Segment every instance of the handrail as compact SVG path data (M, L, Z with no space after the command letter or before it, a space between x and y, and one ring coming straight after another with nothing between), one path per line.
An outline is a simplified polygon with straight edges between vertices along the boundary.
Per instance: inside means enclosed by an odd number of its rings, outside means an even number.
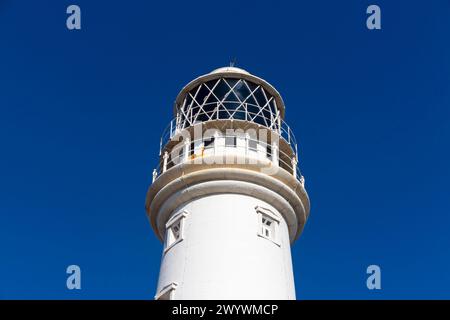
M267 147L271 145L262 141L245 137L244 140L246 145L232 145L232 146L224 144L219 146L215 142L212 146L202 147L202 155L196 155L198 149L194 147L194 156L189 154L193 151L189 148L193 142L195 145L206 140L210 138L203 138L191 141L190 140L188 145L181 143L173 148L170 155L166 152L161 158L153 172L153 182L163 173L170 168L189 160L193 160L199 158L203 158L206 156L213 156L213 155L204 155L205 150L215 149L217 148L226 151L218 155L214 152L214 156L227 157L231 155L236 157L240 154L230 154L228 150L244 150L246 152L241 155L249 156L249 151L253 151L257 155L261 156L261 150L258 150L258 145L267 150ZM276 161L278 166L286 170L296 177L302 184L304 180L298 165L296 156L288 155L277 147ZM274 157L273 152L268 156L265 150L265 158L274 162ZM251 141L256 142L256 148L249 147ZM223 135L219 138L235 137L235 135ZM173 157L174 153L177 156Z
M253 120L256 119L257 117L270 121L274 122L273 119L269 119L261 113L257 113L246 111L239 110L235 110L231 112L233 116L238 115L244 115L246 120L228 116L229 117L219 117L224 111L213 110L208 112L203 111L201 115L209 116L210 119L212 115L217 114L217 118L204 121L200 121L203 123L206 123L210 121L221 120L248 121L259 125L263 125L270 130L277 132L280 136L284 140L291 146L297 155L297 142L295 137L292 131L285 121L279 118L280 127L272 128L268 127L264 125ZM182 127L180 123L182 120L178 120L175 118L170 121L169 125L165 129L161 137L160 144L161 148L166 145L169 140L180 130L181 130L186 128L190 126L184 126ZM248 119L248 115L254 119L250 120Z

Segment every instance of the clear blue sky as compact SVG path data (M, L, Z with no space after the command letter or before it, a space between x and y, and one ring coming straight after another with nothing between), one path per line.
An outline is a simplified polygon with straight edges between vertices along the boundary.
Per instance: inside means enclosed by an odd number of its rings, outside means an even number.
M151 230L144 211L145 195L157 157L160 133L172 117L172 104L179 90L193 78L229 63L236 56L238 66L268 80L281 92L286 103L286 119L299 139L300 163L312 204L311 215L303 234L292 250L298 299L450 298L450 165L450 0L418 1L210 1L24 1L0 0L0 298L83 299L102 298L151 299L155 292L162 247ZM365 25L367 5L376 3L382 8L382 31L368 31ZM65 267L75 263L82 268L82 291L67 291ZM382 290L377 292L366 289L366 266L378 263L382 270ZM82 31L66 30L66 7L74 2L82 9Z

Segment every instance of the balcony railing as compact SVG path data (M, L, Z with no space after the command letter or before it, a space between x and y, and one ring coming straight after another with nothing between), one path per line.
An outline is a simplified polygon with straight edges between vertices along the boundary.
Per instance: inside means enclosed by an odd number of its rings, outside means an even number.
M211 121L222 120L245 121L255 123L275 132L284 140L289 144L298 157L297 142L295 137L289 126L281 118L267 117L261 112L256 113L245 110L220 110L218 105L217 109L207 112L203 110L190 119L186 119L186 115L178 114L177 118L171 120L169 124L163 132L160 142L160 155L162 150L162 149L167 143L171 139L181 130L197 123L207 123Z
M287 154L276 147L263 141L249 138L244 136L230 135L221 135L215 137L211 141L211 137L182 142L171 149L170 152L165 151L153 172L153 182L163 173L176 165L192 161L202 164L208 163L213 165L218 162L209 163L207 159L222 159L219 164L254 164L262 160L270 160L273 167L271 172L280 168L285 170L291 174L304 185L304 179L299 168L296 154L291 155ZM235 138L233 145L227 144L227 138Z

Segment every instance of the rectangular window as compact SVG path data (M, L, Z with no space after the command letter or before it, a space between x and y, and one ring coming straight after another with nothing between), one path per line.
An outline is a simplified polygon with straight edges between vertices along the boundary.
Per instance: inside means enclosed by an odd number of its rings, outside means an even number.
M272 153L272 149L271 145L268 144L267 147L266 151L268 159L269 158L271 158Z
M261 222L261 232L265 237L270 239L273 240L275 235L275 231L274 229L275 223L272 219L267 216L263 214L261 216L262 221Z
M256 151L257 149L257 140L251 139L249 140L248 141L248 148L251 150Z
M184 225L184 221L187 215L187 211L182 211L184 212L178 213L171 218L169 220L166 224L165 244L165 248L164 252L166 252L178 243L183 240Z
M235 136L226 136L225 139L225 146L228 147L236 147L237 143L237 137Z
M272 212L271 210L257 206L256 211L258 215L258 236L270 240L279 246L280 246L278 232L280 220L277 215Z
M179 240L181 235L181 221L178 221L178 222L174 224L167 229L167 245L168 247L172 246L175 242Z

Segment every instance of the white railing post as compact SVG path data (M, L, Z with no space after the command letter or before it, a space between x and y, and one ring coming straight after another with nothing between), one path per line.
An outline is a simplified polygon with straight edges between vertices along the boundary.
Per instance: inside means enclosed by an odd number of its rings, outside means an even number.
M175 124L173 136L175 136L180 131L179 124L180 120L178 119L179 117L177 114L177 119L175 120Z
M215 163L217 161L216 157L218 154L218 145L220 136L217 130L214 134L214 138L213 149L214 147L213 151L214 159Z
M290 128L291 127L287 126L288 141L289 145L291 144L290 137Z
M167 169L168 160L169 156L167 151L164 152L163 161L163 174Z
M184 148L183 155L184 157L183 162L184 162L188 161L190 152L190 139L188 138L186 138L184 144Z
M273 139L272 144L271 142L272 160L273 164L277 166L279 165L279 152L278 139ZM273 137L275 135L272 135L272 139Z
M292 158L292 162L291 160L292 166L292 173L295 179L296 177L297 179L297 159L295 155Z
M249 159L247 158L250 153L249 151L250 149L250 143L251 137L249 133L247 131L244 136L245 138L245 154L246 160L244 161L248 161Z
M280 135L281 137L282 133L282 123L280 111L277 108L277 114L278 128L278 132Z

